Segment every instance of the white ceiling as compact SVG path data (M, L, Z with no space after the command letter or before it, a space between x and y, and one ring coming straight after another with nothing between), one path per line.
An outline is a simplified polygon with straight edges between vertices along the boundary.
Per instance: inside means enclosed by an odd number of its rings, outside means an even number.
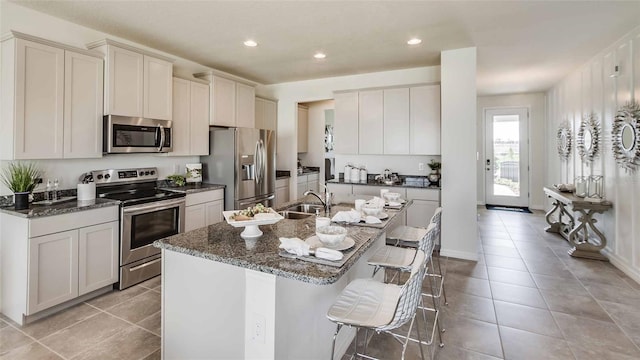
M194 61L198 63L266 84L424 66L439 65L441 50L473 46L478 47L478 93L487 95L539 91L546 90L572 70L586 62L598 52L640 24L640 2L636 1L300 1L104 1L15 1L20 5ZM405 43L412 35L423 39L422 45L410 47ZM250 37L260 44L255 48L247 48L241 43ZM328 57L320 62L311 56L319 50L325 52Z

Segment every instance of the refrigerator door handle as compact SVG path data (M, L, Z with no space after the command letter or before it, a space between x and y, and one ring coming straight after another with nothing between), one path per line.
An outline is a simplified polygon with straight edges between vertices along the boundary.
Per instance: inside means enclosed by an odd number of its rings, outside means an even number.
M260 162L261 164L260 157L260 142L259 139L256 143L254 157L255 178L256 183L260 184L261 180L260 178L261 174L260 168L261 168Z
M265 170L266 164L265 160L266 156L266 151L263 140L261 139L259 140L260 146L260 177L262 182L265 178Z

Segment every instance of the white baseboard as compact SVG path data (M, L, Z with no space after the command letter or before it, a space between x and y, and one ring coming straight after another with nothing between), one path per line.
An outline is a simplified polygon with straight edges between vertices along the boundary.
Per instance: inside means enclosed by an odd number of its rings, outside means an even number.
M469 252L454 250L443 248L440 251L441 256L445 256L455 258L474 261L478 261L479 257L477 252Z
M477 205L480 206L485 206L485 202L483 201L477 201Z
M640 270L634 268L628 264L621 258L607 249L601 250L608 258L612 265L616 267L628 276L640 284Z

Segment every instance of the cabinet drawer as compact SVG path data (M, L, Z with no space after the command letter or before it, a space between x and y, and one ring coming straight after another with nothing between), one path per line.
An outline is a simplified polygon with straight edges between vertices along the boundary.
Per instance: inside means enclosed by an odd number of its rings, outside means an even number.
M306 183L308 178L308 175L298 175L297 179L297 183L299 184L304 183Z
M278 188L282 188L287 187L289 186L289 182L290 178L286 178L282 179L277 179L276 182L275 187Z
M315 181L319 181L319 173L316 173L312 174L308 174L307 177L307 181L310 182Z
M119 206L115 205L108 207L53 216L38 218L29 221L29 237L34 237L61 232L71 229L76 229L102 223L110 222L119 220Z
M434 189L421 189L407 188L407 199L416 200L422 200L435 201L440 202L440 190Z
M224 198L224 189L218 189L216 190L208 191L189 194L186 195L186 206L190 206L204 203L222 199Z

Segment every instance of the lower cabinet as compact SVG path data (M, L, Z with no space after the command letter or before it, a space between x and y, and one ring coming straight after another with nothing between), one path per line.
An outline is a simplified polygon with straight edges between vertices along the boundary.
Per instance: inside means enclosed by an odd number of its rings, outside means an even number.
M285 178L283 179L277 179L275 187L275 207L278 208L283 204L289 201L289 182L290 178Z
M22 326L26 317L118 282L119 233L118 206L108 207L65 214L31 219L18 217L5 213L0 216L0 237L2 252L1 272L2 276L2 313Z
M306 190L311 190L315 192L319 192L319 173L312 173L310 174L298 175L297 182L297 198L301 198Z
M185 220L185 232L214 224L223 220L224 198L224 189L216 189L216 190L194 193L186 195Z
M428 225L435 211L440 205L440 191L436 189L423 189L407 188L407 199L412 199L413 203L407 211L407 225L409 226L426 228Z

